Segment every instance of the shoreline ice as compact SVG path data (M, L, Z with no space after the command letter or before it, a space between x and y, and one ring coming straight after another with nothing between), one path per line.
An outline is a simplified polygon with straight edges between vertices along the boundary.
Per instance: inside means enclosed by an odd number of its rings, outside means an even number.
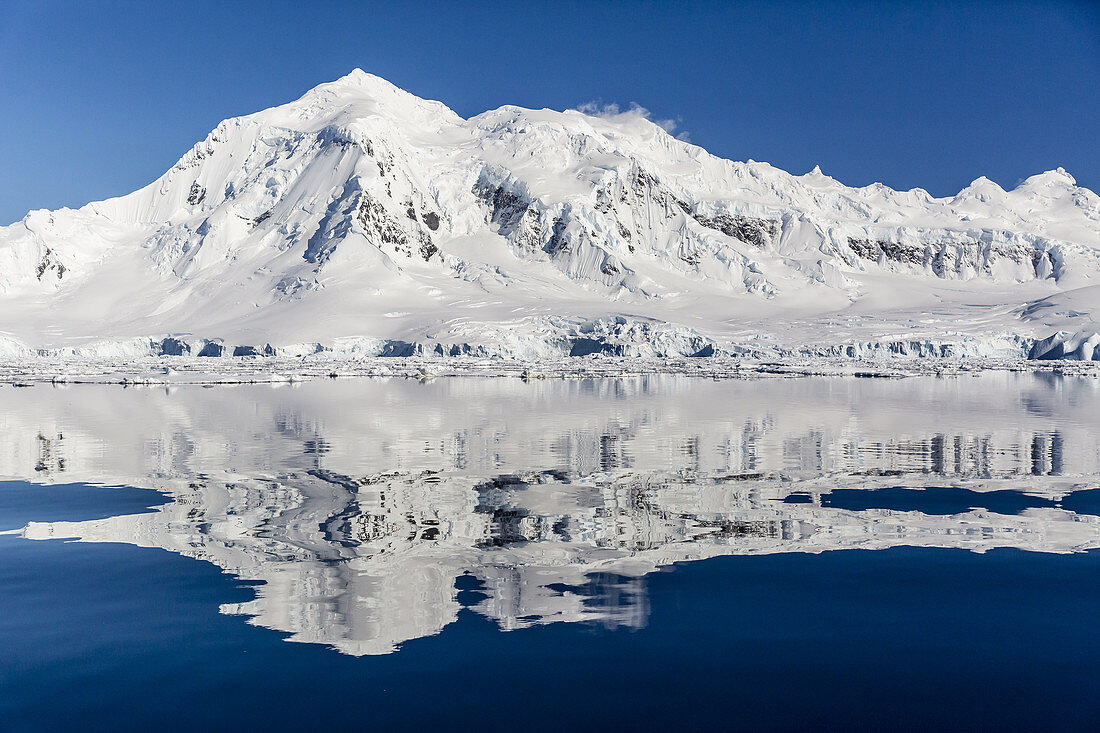
M716 357L692 358L634 358L597 355L538 360L459 357L388 357L338 358L320 355L307 357L225 357L217 358L165 356L123 360L57 359L0 360L0 385L27 387L36 384L115 384L123 386L250 384L263 383L283 384L323 379L362 378L394 378L426 380L451 377L514 378L525 380L619 378L664 375L716 379L754 379L796 377L900 378L919 376L950 376L995 371L1042 373L1100 378L1100 362L1069 360L1041 360L990 358L975 359L903 357L872 359L844 358L792 358L763 360Z

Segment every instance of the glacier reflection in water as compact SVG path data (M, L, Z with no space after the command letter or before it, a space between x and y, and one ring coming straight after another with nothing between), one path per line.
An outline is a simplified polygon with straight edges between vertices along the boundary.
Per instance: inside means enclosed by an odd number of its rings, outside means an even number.
M321 643L353 655L391 653L405 641L437 633L470 607L507 630L564 620L640 628L647 620L646 575L676 563L718 556L914 546L986 550L1003 546L1043 552L1077 552L1100 547L1100 433L1097 428L1100 383L1095 379L1000 372L961 377L900 379L790 378L714 381L670 376L526 383L511 379L319 381L285 386L134 388L83 386L7 390L0 414L0 474L48 484L81 482L156 489L169 500L152 511L70 523L44 516L19 530L28 539L69 538L157 547L213 563L244 580L257 581L255 600L222 608L303 642Z

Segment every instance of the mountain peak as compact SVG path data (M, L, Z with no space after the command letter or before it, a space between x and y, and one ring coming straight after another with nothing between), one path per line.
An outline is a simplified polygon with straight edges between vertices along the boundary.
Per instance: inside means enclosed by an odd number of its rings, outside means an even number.
M965 197L968 195L1003 196L1005 190L996 182L986 176L982 175L975 179L958 194L959 197Z
M342 97L349 96L360 98L383 99L390 97L403 97L419 100L419 98L395 85L382 77L366 72L358 67L348 73L332 81L320 84L308 91L303 98L333 95Z
M368 89L379 89L403 91L398 87L382 77L367 72L357 67L348 73L327 84L334 85L351 86Z
M1068 187L1075 187L1077 183L1074 177L1067 172L1062 166L1055 169L1046 171L1042 173L1031 176L1023 181L1017 188L1030 188L1047 187L1057 185Z
M309 128L371 118L385 118L399 125L433 125L441 121L452 123L459 122L460 118L441 102L423 99L374 74L356 68L343 76L312 88L294 102L260 113L276 124L299 128L304 125Z

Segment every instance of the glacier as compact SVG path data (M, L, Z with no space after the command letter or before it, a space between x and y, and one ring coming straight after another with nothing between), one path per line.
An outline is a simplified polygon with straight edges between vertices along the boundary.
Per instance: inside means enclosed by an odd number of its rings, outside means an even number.
M766 163L728 161L672 136L637 111L606 114L501 107L467 119L358 69L283 106L224 121L157 180L132 194L71 209L33 211L0 232L0 359L122 360L155 357L448 357L547 360L592 355L662 360L682 357L1038 359L1100 361L1100 198L1061 168L1032 176L1010 191L983 177L950 198L874 185L849 188L820 171L792 175Z

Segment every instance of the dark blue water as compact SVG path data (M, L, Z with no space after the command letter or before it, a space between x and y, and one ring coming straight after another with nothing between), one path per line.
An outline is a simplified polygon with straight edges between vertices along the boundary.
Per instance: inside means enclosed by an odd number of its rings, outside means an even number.
M683 565L647 577L650 619L642 630L608 630L597 625L557 624L503 634L490 622L467 610L438 636L408 642L398 655L358 658L342 656L320 646L285 643L282 635L218 613L219 604L250 599L252 591L208 565L161 551L114 544L26 543L11 537L0 539L0 650L0 716L5 730L227 729L430 728L601 729L695 727L730 729L1094 729L1100 726L1100 624L1100 552L1062 556L1006 550L979 555L962 551L902 549L726 558Z
M1056 499L1035 496L1011 490L976 491L962 488L929 486L918 489L898 487L870 489L836 489L820 496L820 505L851 510L885 509L903 512L920 512L927 515L947 515L963 513L973 509L984 509L994 513L1015 515L1032 508L1062 508L1080 515L1100 515L1100 489L1087 489L1072 491ZM787 503L808 503L812 498L806 494L793 494L783 499Z
M0 528L0 730L638 730L1099 730L1100 720L1100 429L1095 420L1100 383L996 374L967 380L597 381L532 385L498 380L308 384L296 389L22 390L0 412Z
M166 504L168 499L154 491L122 486L98 486L83 484L34 484L21 481L0 481L0 531L19 529L34 521L77 521L99 519L136 513L155 506Z

